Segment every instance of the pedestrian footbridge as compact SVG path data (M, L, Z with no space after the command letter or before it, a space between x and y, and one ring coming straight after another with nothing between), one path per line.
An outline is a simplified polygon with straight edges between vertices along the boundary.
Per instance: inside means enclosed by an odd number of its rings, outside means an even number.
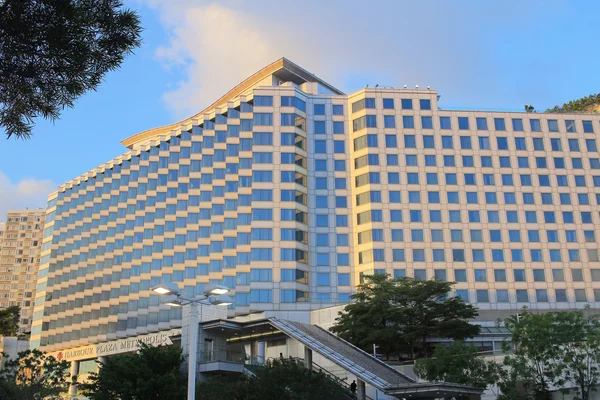
M253 367L267 359L266 344L296 341L304 345L304 354L288 355L294 358L302 358L307 368L313 368L313 353L318 354L356 378L358 385L358 399L365 399L365 385L371 385L387 395L402 399L430 399L455 397L460 395L478 399L482 393L481 389L458 384L441 382L418 382L348 342L318 326L273 317L249 322L240 322L229 320L220 320L204 322L201 330L205 346L201 349L199 371L203 373L231 373L250 372ZM216 342L221 344L218 348L213 347ZM277 357L278 353L270 356Z

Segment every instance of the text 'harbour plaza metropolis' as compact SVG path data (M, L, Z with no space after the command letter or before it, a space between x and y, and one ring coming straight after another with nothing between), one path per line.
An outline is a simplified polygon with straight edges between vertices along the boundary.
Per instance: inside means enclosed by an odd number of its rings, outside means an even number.
M588 114L517 113L440 110L435 90L366 88L348 96L284 58L252 75L202 112L180 123L143 132L122 141L129 151L67 183L49 196L31 336L32 346L53 352L181 327L181 309L170 307L161 296L150 295L150 287L175 281L189 298L202 293L211 282L231 287L235 302L228 311L230 317L262 312L272 316L304 313L347 302L364 275L375 273L455 281L455 294L478 306L482 323L494 321L525 306L539 310L600 307L600 264L596 228L600 223L600 154L598 150L599 116Z

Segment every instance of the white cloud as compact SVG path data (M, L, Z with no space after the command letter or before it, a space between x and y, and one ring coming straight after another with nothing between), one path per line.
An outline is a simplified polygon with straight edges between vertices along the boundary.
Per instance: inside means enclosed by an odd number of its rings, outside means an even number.
M170 31L169 43L157 49L156 56L169 67L182 68L185 76L184 80L176 84L176 88L165 93L164 100L178 118L187 117L198 112L220 97L228 90L253 72L280 57L268 36L254 27L249 16L242 17L239 13L225 7L213 4L205 6L189 5L184 2L171 2L167 3L158 2L162 11L164 5L171 11L163 15L163 21ZM173 12L173 8L180 10L177 14Z
M8 210L16 210L28 208L45 208L48 195L57 188L56 184L49 180L38 180L34 178L24 179L18 182L12 182L5 173L0 171L0 221L5 221Z
M530 19L553 21L556 16L532 6L515 7L510 3L481 3L475 8L469 3L439 2L433 7L426 2L402 2L396 1L366 2L358 0L336 1L308 0L301 2L220 0L131 0L155 10L166 33L163 45L156 50L157 59L173 71L176 80L162 97L176 118L185 118L202 110L248 76L281 57L286 57L344 91L352 92L368 84L375 86L429 85L443 95L442 106L457 105L487 107L522 107L523 102L535 102L548 84L540 76L544 76L538 60L546 60L547 50L531 47L524 38L533 33L542 37L553 34L551 22L542 26L529 24ZM527 97L516 82L532 82L527 87ZM564 69L564 63L557 63L557 69ZM510 48L496 51L503 46Z

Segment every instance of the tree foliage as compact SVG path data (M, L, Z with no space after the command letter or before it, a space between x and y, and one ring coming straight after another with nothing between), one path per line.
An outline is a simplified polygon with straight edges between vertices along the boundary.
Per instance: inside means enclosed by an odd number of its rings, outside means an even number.
M577 112L600 112L600 93L592 94L588 96L565 103L561 106L556 105L552 108L546 109L546 112L558 113Z
M510 343L505 343L505 351L514 348L513 353L506 356L504 360L507 376L500 385L505 399L522 397L540 399L550 399L552 388L566 389L572 388L576 395L576 399L588 400L592 392L600 381L600 317L581 310L535 314L524 309L517 318L507 319L504 324L512 330L512 337Z
M446 345L438 345L432 357L419 359L415 362L415 371L416 375L423 379L431 381L439 381L450 382L468 385L479 388L484 389L497 383L502 373L501 365L493 361L489 361L480 355L475 347L462 341L456 341Z
M79 388L89 400L149 400L153 399L168 400L177 400L185 398L186 390L186 377L180 372L180 367L183 360L181 348L170 346L152 347L143 343L138 352L118 354L108 357L97 373L91 373L87 382L79 384Z
M73 107L75 100L86 92L97 88L106 73L119 67L125 56L141 44L141 31L139 18L135 12L123 8L121 0L0 0L0 123L8 137L28 138L31 134L34 119L40 116L54 121L65 107Z
M70 365L67 361L58 361L52 356L47 356L44 352L34 349L19 353L17 359L13 360L7 360L0 371L0 400L17 400L52 399L59 398L60 393L66 392L71 382L69 373Z
M0 310L0 336L9 337L15 336L17 335L20 316L20 306L11 306L4 309Z
M458 297L447 295L451 290L453 283L429 280L418 280L406 277L393 279L386 275L365 276L365 283L358 286L357 291L352 297L355 301L345 307L330 330L345 339L369 352L374 344L378 345L380 350L388 357L393 354L404 355L414 359L417 354L427 355L429 352L426 339L434 337L461 340L472 337L479 333L479 327L468 322L479 314L474 306L467 304Z
M196 393L196 399L201 400L227 399L236 400L258 400L267 399L290 400L344 400L348 398L348 392L341 386L322 372L316 371L309 371L302 363L292 359L288 360L270 360L264 367L257 369L254 376L232 382L221 377L213 378L199 384Z

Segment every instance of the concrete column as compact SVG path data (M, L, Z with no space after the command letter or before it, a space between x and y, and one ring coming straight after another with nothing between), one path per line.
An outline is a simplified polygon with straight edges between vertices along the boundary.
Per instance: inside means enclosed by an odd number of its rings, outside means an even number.
M257 343L256 341L252 341L250 344L250 356L251 364L257 364L258 366L258 360L256 360L257 352Z
M357 399L360 400L366 400L366 387L365 382L359 379L357 379Z
M304 359L305 365L311 372L313 368L313 353L311 349L306 346L304 348Z
M191 303L188 308L190 309L187 323L184 327L184 330L187 329L188 349L188 400L195 400L195 389L197 374L197 367L199 347L198 344L199 319L198 312L198 305L195 303Z
M70 375L71 379L79 374L80 361L73 361L71 362L70 371ZM76 397L77 393L77 385L71 384L69 388L69 398L73 398Z
M105 356L101 356L97 358L97 362L98 368L101 368L106 362L107 357Z
M264 363L266 356L266 342L258 342L257 355L259 360L259 364Z

